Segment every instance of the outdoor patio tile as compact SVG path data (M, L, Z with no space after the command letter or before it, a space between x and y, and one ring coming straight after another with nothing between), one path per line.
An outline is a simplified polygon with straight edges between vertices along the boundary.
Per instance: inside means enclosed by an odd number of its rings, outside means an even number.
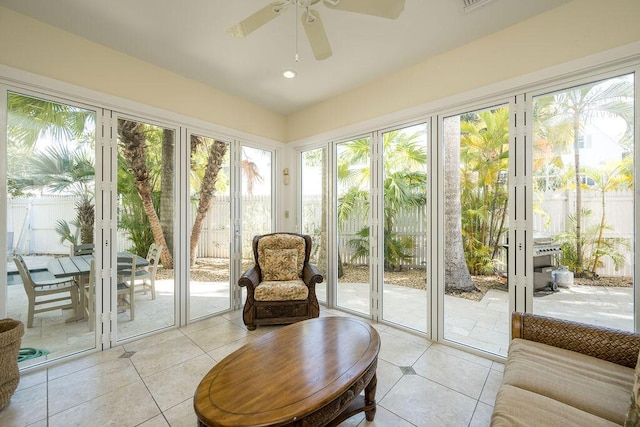
M9 403L0 413L0 425L7 426L24 426L47 419L47 384L43 383L31 387L16 391L12 396Z
M417 374L437 383L477 400L481 393L490 369L487 367L453 355L449 352L445 352L441 351L436 348L431 348L412 366Z
M379 403L383 407L402 418L417 426L468 426L473 416L477 401L465 395L417 375L406 375L398 383Z
M49 427L66 427L72 425L85 425L89 419L93 425L135 426L153 418L160 413L158 408L142 381L134 383L116 389L95 399L87 401L49 417Z
M143 380L156 403L162 412L178 404L192 396L201 380L213 366L214 362L212 358L206 354L204 354L148 376Z
M145 378L158 372L181 363L192 358L202 355L204 351L185 336L180 337L172 340L165 341L152 347L140 350L133 354L130 359L134 365L141 378Z

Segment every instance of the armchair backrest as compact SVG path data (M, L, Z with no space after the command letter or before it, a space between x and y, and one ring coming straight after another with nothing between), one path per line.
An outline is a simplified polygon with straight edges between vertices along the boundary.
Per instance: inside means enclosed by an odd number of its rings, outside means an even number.
M310 236L293 233L272 233L270 234L255 236L252 243L254 254L254 258L256 263L260 268L262 280L293 280L302 277L304 263L309 261L311 246L311 240Z

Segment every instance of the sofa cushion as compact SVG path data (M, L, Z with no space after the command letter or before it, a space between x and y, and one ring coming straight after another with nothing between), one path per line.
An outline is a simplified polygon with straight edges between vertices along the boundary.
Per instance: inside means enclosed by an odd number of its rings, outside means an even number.
M510 385L503 384L499 389L491 421L491 427L532 427L536 426L545 427L582 427L586 426L595 427L609 427L618 425L610 421L542 395Z
M508 356L504 371L503 383L533 392L605 419L620 425L624 424L629 405L629 399L634 379L634 369L571 351L523 339L513 339L510 345Z
M281 301L306 300L308 296L308 288L302 280L294 280L290 281L263 281L254 289L254 297L256 301Z
M265 249L262 257L259 262L262 274L262 279L266 281L295 280L299 278L297 271L297 249Z
M635 367L634 376L634 382L631 395L630 404L625 423L625 426L631 427L632 426L640 426L640 357L639 357Z

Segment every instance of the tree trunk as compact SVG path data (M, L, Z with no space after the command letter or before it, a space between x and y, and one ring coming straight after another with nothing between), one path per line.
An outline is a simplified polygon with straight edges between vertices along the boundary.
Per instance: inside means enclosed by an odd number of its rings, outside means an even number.
M84 195L81 200L76 203L77 216L77 220L80 226L80 243L93 243L94 241L95 208L89 199L87 195Z
M444 120L445 150L444 160L445 166L445 204L444 208L445 214L445 234L446 241L444 245L445 249L445 291L475 291L466 262L464 251L462 235L462 222L461 215L462 209L460 195L460 168L459 163L460 141L460 117L450 117Z
M214 199L215 187L217 180L228 146L226 143L215 140L209 149L206 168L202 181L199 194L199 201L195 219L192 227L190 241L190 266L195 265L197 254L198 243L203 222L211 206L212 200Z
M168 269L173 269L173 258L167 248L159 218L156 212L153 204L151 186L146 161L146 137L144 129L144 124L137 122L125 120L120 120L118 124L123 156L131 170L136 188L141 199L143 208L149 221L149 225L156 243L162 245L163 249L161 253L160 260L164 267Z
M576 270L575 272L577 276L581 276L584 270L583 263L581 227L582 225L582 186L580 168L580 148L579 144L580 122L579 113L574 118L574 161L575 175L576 197Z
M174 156L175 134L174 130L163 129L162 154L161 185L160 208L160 218L162 230L167 245L166 249L172 256L173 252L174 212L174 208L173 204L174 196Z

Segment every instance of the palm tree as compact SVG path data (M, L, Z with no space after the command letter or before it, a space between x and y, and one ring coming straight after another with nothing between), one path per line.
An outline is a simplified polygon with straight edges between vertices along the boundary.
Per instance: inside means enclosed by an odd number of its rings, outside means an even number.
M197 250L202 224L211 206L213 200L220 171L228 149L228 144L221 141L215 140L207 147L207 138L196 136L191 136L191 146L192 166L193 164L193 155L203 147L206 148L207 156L206 164L204 166L204 172L200 182L198 205L196 209L196 216L192 226L190 242L190 263L192 266L196 263Z
M162 129L161 169L161 174L160 183L161 187L160 194L160 206L159 213L161 224L167 247L166 249L172 254L174 242L173 236L174 224L174 207L173 203L174 197L174 159L175 137L175 132L170 129Z
M507 217L508 193L506 176L508 168L509 120L509 109L504 107L480 112L471 115L470 119L461 121L462 136L460 145L462 168L461 172L462 227L467 265L473 274L480 275L493 273L498 252L502 246L502 239L507 230L505 226Z
M77 214L75 223L80 229L80 243L93 243L94 239L95 210L93 200L92 187L94 182L95 174L93 150L89 144L82 143L73 148L69 145L58 142L34 154L27 162L30 166L30 170L33 176L31 186L39 188L43 188L56 193L71 193L77 197L76 208ZM59 225L62 230L69 227L65 220L60 220Z
M469 292L475 290L466 261L462 233L462 211L460 181L460 116L453 116L445 119L443 123L445 153L444 158L444 170L445 174L444 185L445 204L444 208L445 218L445 233L446 239L444 260L445 264L445 292L458 291Z
M412 258L413 241L410 237L399 237L395 231L395 222L400 213L426 205L426 176L425 167L427 159L425 146L423 140L424 131L420 130L410 133L398 130L384 133L383 140L384 160L384 180L383 184L384 194L384 238L385 270L397 270L402 262ZM369 138L364 138L348 143L346 152L338 158L338 180L350 186L338 200L338 220L340 224L357 210L362 219L366 224L369 207L369 184L370 169L368 164L369 152ZM350 243L355 249L353 257L369 256L369 227L365 226Z
M154 205L152 191L149 169L147 165L147 150L146 146L147 142L146 135L147 131L145 123L128 120L119 119L118 124L119 145L121 149L121 153L132 175L135 187L140 197L142 205L148 220L155 242L163 247L160 258L163 268L173 269L173 258L167 247L159 217Z
M632 160L631 156L627 156L622 162L617 162L607 165L600 169L586 169L586 174L593 179L594 184L593 188L600 192L601 206L601 215L593 245L590 262L586 266L585 270L592 275L596 275L596 269L602 265L600 259L605 256L609 256L614 262L617 270L624 265L624 258L617 250L619 246L629 247L628 243L622 239L618 238L608 238L604 237L604 231L610 228L606 223L606 193L631 187L632 185L632 177L624 172L628 169L627 165L632 164Z
M80 229L82 243L93 243L94 207L90 189L95 177L92 143L95 139L95 113L68 105L48 101L18 94L10 93L8 97L8 122L9 150L22 154L13 158L27 158L26 162L8 162L8 179L12 194L21 194L23 188L46 188L55 192L71 192L79 197L76 207L78 213L76 221ZM35 153L35 145L39 138L48 136L55 144ZM64 220L61 229L68 226ZM72 141L77 142L74 148Z
M559 93L549 97L542 97L535 102L534 109L537 113L536 118L543 128L557 127L566 131L560 134L556 133L555 143L572 150L574 158L574 181L576 196L575 224L576 246L576 272L579 276L584 269L582 243L582 200L583 174L580 156L581 144L585 134L585 129L592 119L599 118L620 118L627 123L627 134L632 135L634 109L633 98L633 80L630 75L582 86Z

